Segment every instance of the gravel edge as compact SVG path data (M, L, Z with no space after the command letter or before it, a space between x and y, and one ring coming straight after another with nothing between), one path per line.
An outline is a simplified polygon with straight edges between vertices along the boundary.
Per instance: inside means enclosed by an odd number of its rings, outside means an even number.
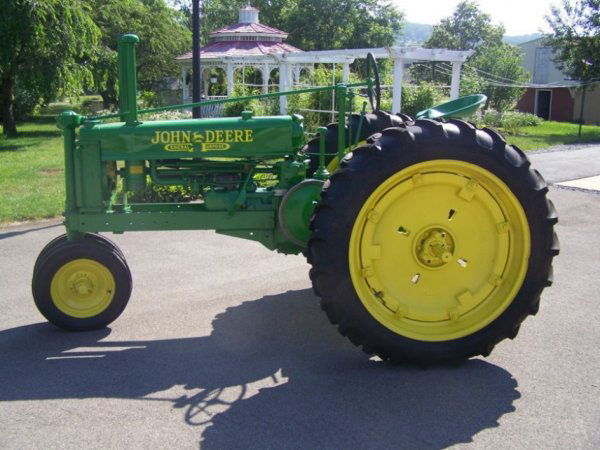
M532 154L551 153L565 151L572 151L589 149L597 146L600 152L600 141L598 142L585 143L575 144L565 144L557 145L541 149L526 151L526 154Z

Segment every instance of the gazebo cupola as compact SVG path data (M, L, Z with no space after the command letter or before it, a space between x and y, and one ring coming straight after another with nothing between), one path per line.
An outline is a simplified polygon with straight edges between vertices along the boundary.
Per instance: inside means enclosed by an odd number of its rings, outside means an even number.
M273 42L282 43L289 35L285 32L269 26L260 23L258 18L259 14L259 10L251 6L247 6L239 10L239 19L238 24L221 28L210 33L211 42L236 41L252 41ZM301 50L289 46L297 51Z

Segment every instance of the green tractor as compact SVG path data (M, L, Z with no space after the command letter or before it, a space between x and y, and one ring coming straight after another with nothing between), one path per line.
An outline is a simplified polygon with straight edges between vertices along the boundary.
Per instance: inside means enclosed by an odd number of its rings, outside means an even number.
M320 128L318 135L306 143L302 116L255 117L247 110L238 118L195 119L171 121L141 121L138 116L162 110L199 106L193 104L138 111L135 66L136 35L124 35L119 42L119 114L88 118L68 111L57 118L64 135L66 189L65 234L56 238L41 251L33 271L32 290L36 306L51 323L66 330L89 330L107 326L124 311L132 290L132 277L123 253L99 232L119 233L149 230L214 230L221 234L258 241L270 249L289 254L304 253L312 267L309 278L326 314L339 331L367 353L386 360L427 365L458 362L477 355L488 355L499 341L515 337L524 318L538 311L541 291L552 283L552 258L558 254L558 241L552 227L558 222L543 179L520 149L507 144L500 134L451 117L472 112L482 100L481 96L422 112L423 120L379 110L380 87L374 58L368 58L371 74L364 82L248 97L261 98L322 90L335 91L339 123ZM146 191L149 182L161 186L183 186L202 200L171 203L133 203L129 195ZM356 113L347 110L356 95L367 92L373 111Z

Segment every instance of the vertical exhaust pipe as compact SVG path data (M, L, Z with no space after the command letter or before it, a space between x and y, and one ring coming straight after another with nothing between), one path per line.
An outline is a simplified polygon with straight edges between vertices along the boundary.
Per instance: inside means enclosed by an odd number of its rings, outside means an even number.
M120 119L130 125L137 123L137 84L135 47L139 40L138 36L134 34L125 34L120 37L118 45L119 73L119 103Z

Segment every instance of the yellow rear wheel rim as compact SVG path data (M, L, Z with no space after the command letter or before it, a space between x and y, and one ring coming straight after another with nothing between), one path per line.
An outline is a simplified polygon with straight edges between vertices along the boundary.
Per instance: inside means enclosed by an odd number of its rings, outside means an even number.
M102 313L112 302L115 291L115 281L113 275L107 267L97 261L82 258L73 260L60 267L53 277L50 286L51 297L54 304L64 314L77 318L90 318Z
M452 160L433 160L410 166L387 179L369 197L360 211L353 227L349 248L349 266L353 285L363 305L376 320L396 334L421 341L446 341L466 336L483 328L499 316L512 302L520 289L527 270L530 250L530 235L527 219L521 204L505 183L488 170L467 162Z

